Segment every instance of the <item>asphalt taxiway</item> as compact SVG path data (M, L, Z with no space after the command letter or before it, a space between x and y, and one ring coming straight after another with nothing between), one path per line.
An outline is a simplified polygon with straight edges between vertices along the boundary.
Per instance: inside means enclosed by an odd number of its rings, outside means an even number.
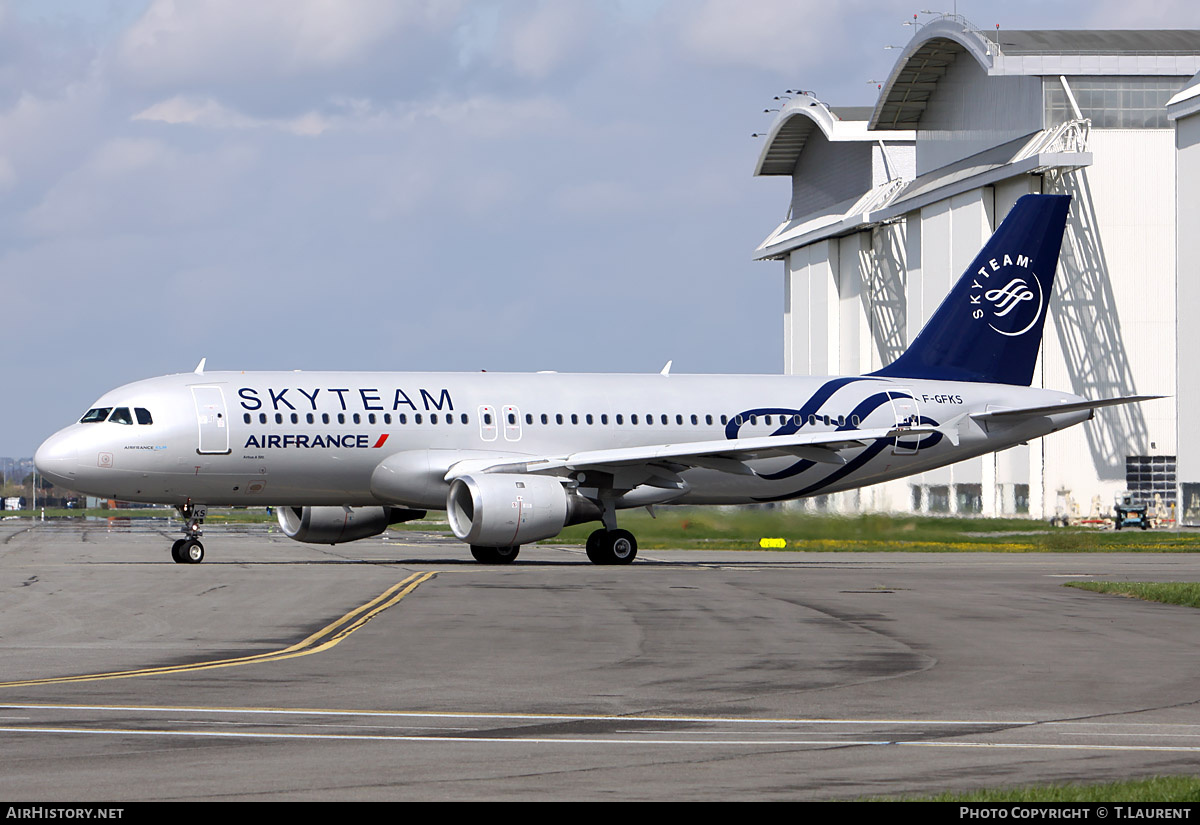
M298 544L262 526L207 528L203 565L172 564L165 522L0 522L0 796L37 800L839 799L1054 781L1088 781L1196 771L1200 759L1197 611L1063 588L1070 579L1200 580L1200 556L1185 554L904 554L644 551L630 567L593 567L578 547L530 546L511 567L481 567L453 540L430 534L401 534L331 547Z

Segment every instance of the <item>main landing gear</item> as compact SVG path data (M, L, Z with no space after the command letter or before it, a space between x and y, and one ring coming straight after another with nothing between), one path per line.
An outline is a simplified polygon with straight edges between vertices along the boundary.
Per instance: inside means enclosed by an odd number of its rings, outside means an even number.
M190 503L177 508L186 525L182 530L186 537L174 542L171 549L171 556L176 563L185 564L194 564L202 562L204 558L204 548L199 539L202 534L201 526L206 516L207 509L205 505L194 505Z
M637 541L633 534L617 527L616 512L616 499L610 480L600 486L596 502L600 508L603 527L592 532L587 539L585 547L588 559L593 563L599 565L628 565L634 561L637 554Z
M508 564L515 560L519 554L520 546L495 547L476 545L471 545L471 552L475 560L483 564Z
M615 498L612 488L609 484L601 488L597 495L591 497L599 507L603 527L592 532L586 541L586 553L589 560L596 565L627 565L632 563L637 555L637 541L633 534L628 531L617 528ZM507 564L517 559L520 546L495 547L478 545L470 545L471 553L475 560L482 564Z
M590 534L586 543L586 552L589 560L598 565L624 565L633 563L637 553L637 542L632 533L621 529L599 529Z
M599 565L623 565L632 563L637 555L637 540L630 532L618 529L614 530L600 529L590 534L587 540L586 550L589 561ZM496 547L471 545L471 553L475 560L482 564L509 564L518 557L520 546Z

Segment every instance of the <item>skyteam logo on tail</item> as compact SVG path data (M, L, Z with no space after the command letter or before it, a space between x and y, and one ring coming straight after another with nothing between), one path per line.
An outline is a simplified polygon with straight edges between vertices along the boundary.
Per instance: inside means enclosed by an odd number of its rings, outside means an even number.
M977 256L970 263L952 290L908 347L895 361L872 375L890 378L969 381L1029 386L1036 363L1070 202L1069 195L1029 195L1021 197Z
M1025 334L1035 326L1040 318L1044 304L1041 282L1029 268L1030 258L1024 255L1011 256L1006 254L998 258L992 258L975 273L969 295L972 319L985 321L990 329L1002 335L1013 337Z

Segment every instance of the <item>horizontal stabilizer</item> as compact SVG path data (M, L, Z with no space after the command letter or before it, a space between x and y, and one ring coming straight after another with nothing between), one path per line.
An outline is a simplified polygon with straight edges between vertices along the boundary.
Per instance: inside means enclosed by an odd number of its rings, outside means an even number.
M976 421L999 421L1029 417L1042 416L1100 408L1157 399L1165 397L1156 395L1133 396L1040 406L1034 407L1000 410L971 414L971 418Z
M963 413L952 418L943 424L937 426L936 430L948 439L951 444L955 447L959 446L962 433L964 428L967 424L971 417L969 413Z

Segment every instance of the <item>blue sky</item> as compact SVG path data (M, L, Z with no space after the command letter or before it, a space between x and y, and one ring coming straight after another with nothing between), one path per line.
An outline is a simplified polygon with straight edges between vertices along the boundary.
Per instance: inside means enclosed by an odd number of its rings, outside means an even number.
M102 391L138 378L190 370L204 356L210 369L300 369L656 371L671 358L676 372L778 372L782 365L782 265L751 261L753 247L786 215L789 181L751 175L773 97L789 88L812 89L833 105L870 105L896 54L883 48L908 42L912 3L785 0L505 0L171 0L88 2L0 0L0 328L9 394L0 417L0 455L30 455L42 438L79 416ZM958 2L958 11L986 28L1200 28L1200 11L1185 3L1010 2L997 20L984 3Z

